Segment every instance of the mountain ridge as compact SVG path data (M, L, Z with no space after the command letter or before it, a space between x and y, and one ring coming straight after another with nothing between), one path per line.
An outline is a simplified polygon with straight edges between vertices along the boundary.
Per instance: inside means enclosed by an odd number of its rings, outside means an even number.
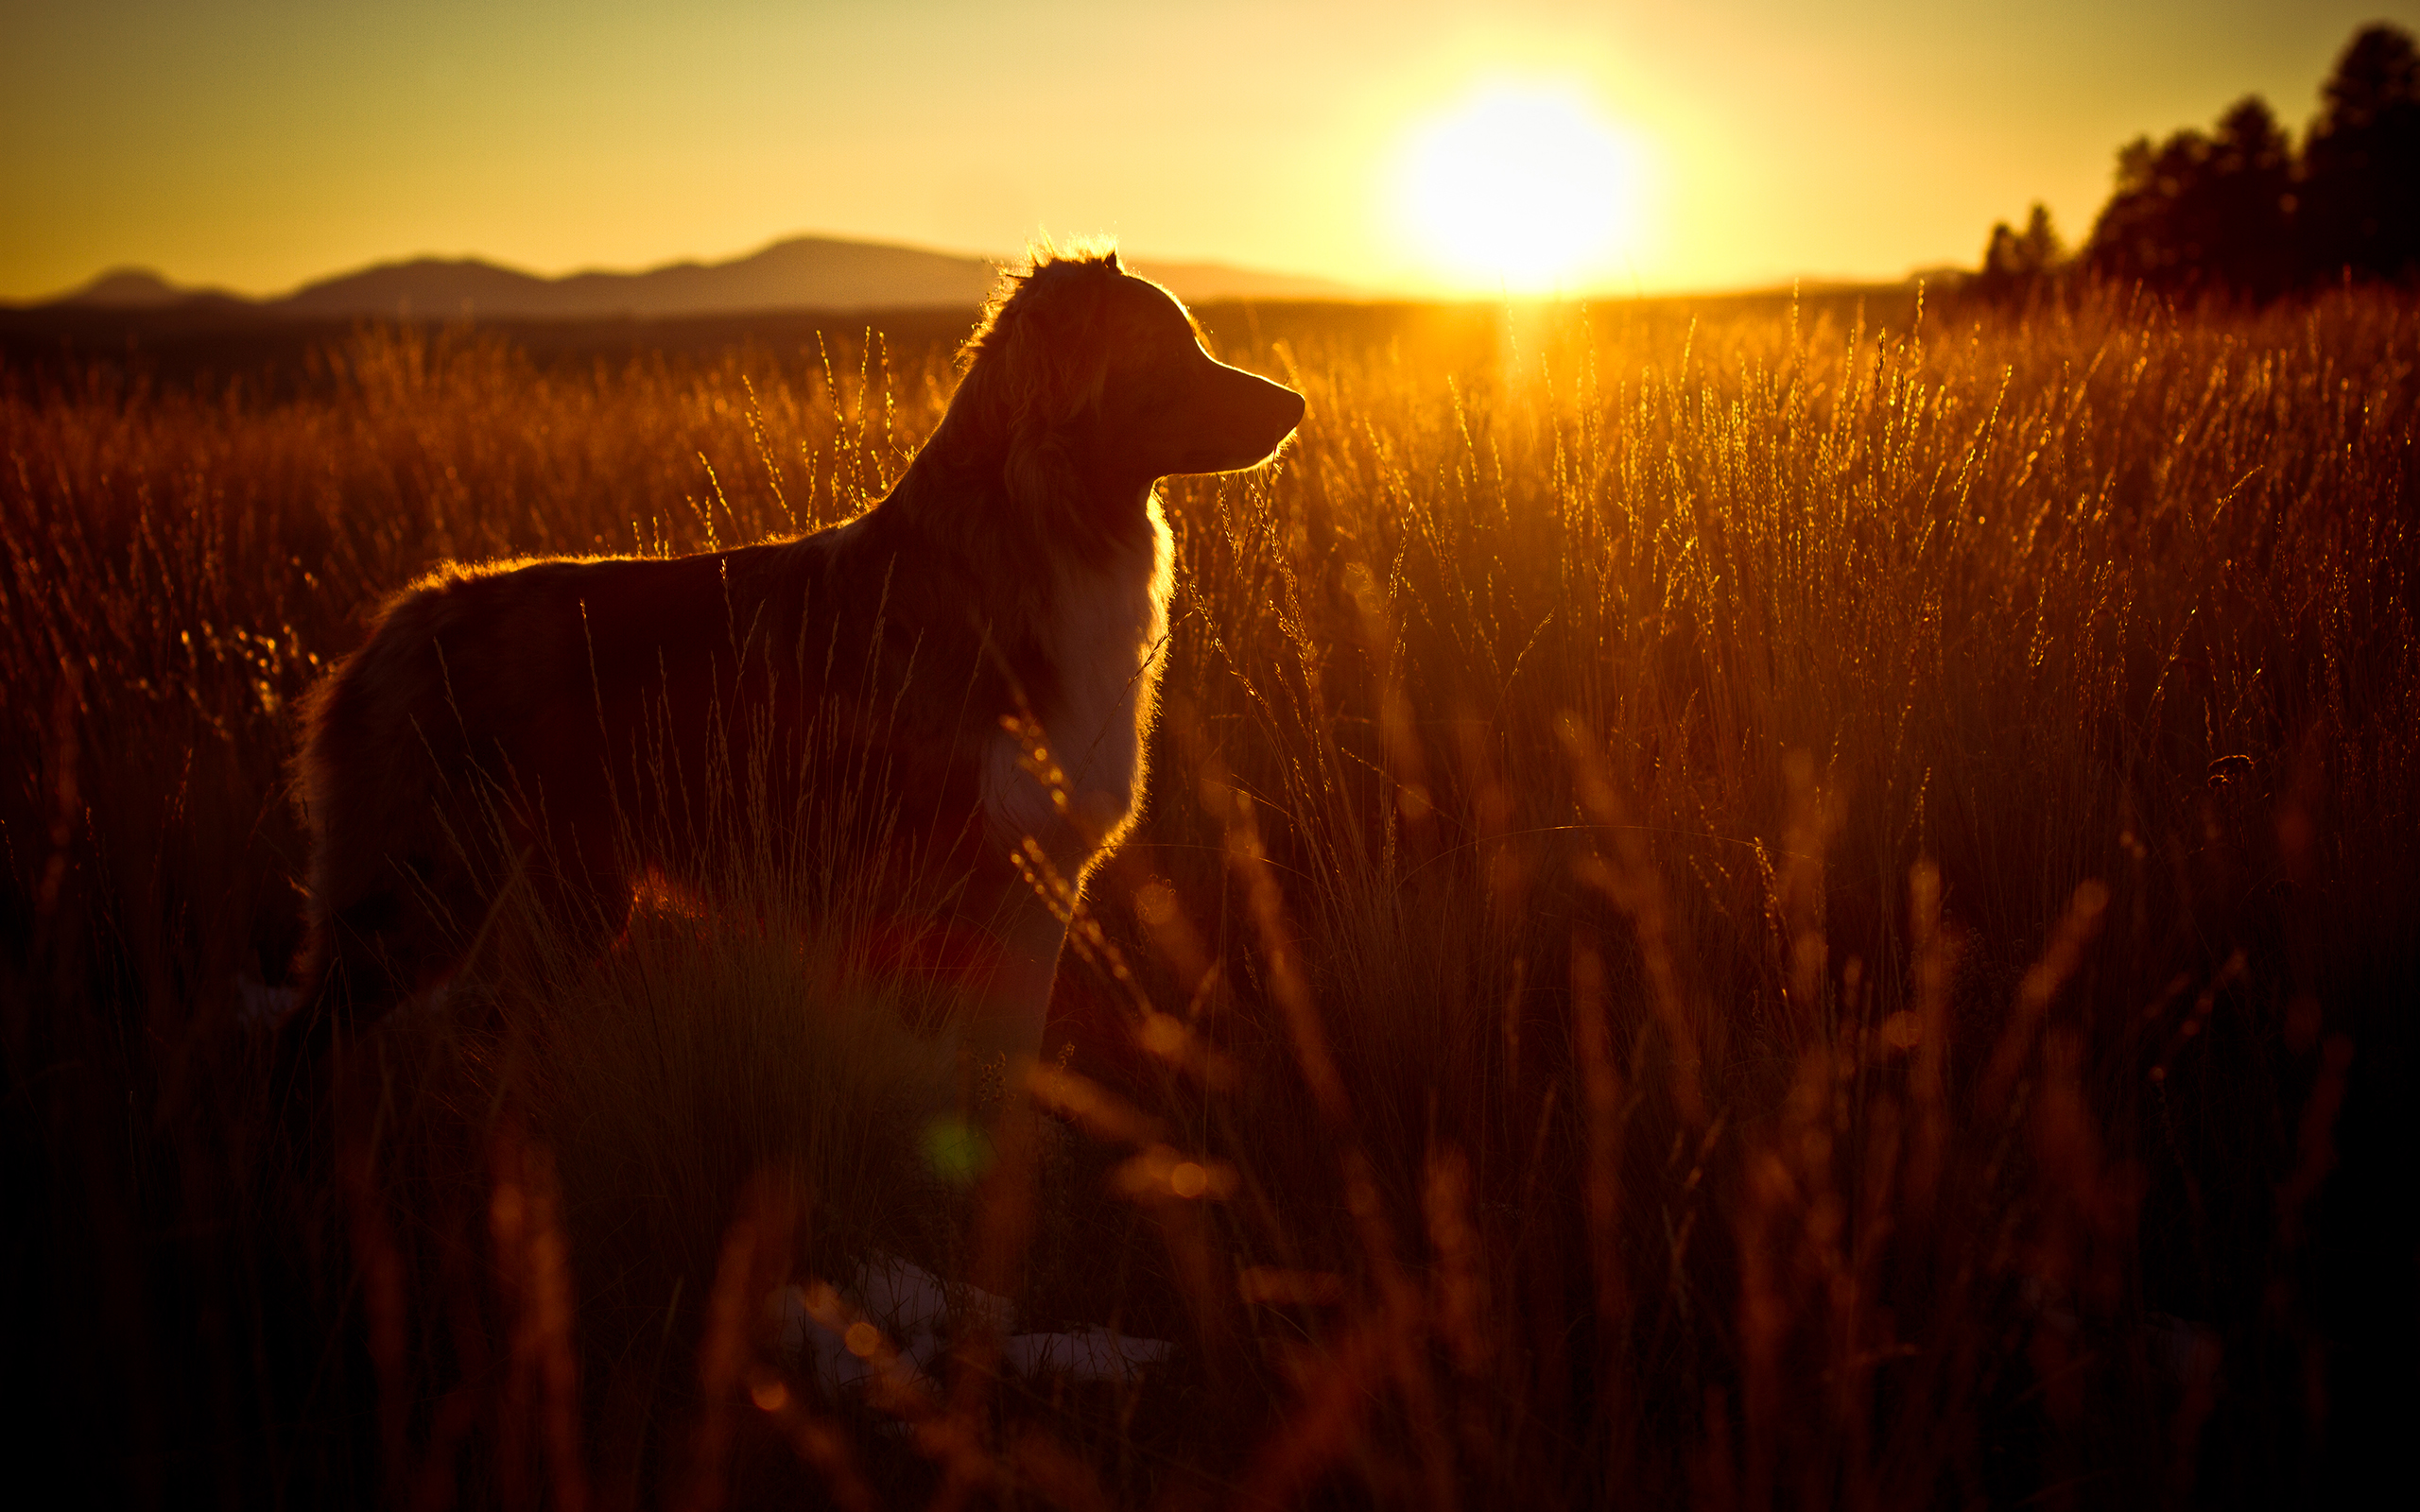
M683 260L636 271L585 270L549 278L480 258L418 257L387 261L307 283L285 295L258 300L176 284L150 268L115 267L66 295L20 308L164 309L199 301L221 302L279 314L315 318L453 318L525 319L665 318L811 309L974 307L989 296L1000 262L894 244L800 235L778 240L750 254L718 262ZM1192 303L1241 299L1356 300L1372 295L1333 281L1204 262L1158 262L1127 258L1128 265Z

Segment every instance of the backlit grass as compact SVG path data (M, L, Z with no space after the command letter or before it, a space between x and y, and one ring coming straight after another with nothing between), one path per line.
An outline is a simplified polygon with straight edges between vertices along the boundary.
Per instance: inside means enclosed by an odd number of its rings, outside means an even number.
M1871 1505L2308 1496L2387 1430L2413 1309L2403 1087L2416 966L2420 305L2357 292L2249 316L2101 297L2024 318L1782 301L1573 310L1210 310L1223 355L1305 389L1310 419L1272 470L1164 488L1182 565L1148 817L1094 885L1059 982L1045 1124L1011 1133L971 1188L918 1125L936 1062L929 999L885 931L768 860L745 919L652 902L603 960L551 960L542 930L355 1049L341 1147L302 1170L269 1138L262 1022L298 938L303 840L285 788L295 702L386 593L445 556L695 550L839 521L881 493L946 402L947 352L833 337L822 349L566 372L474 333L365 331L290 397L0 377L0 717L19 756L0 795L0 1051L7 1058L13 1374L50 1382L35 1430L105 1503L550 1504L999 1500L1014 1504ZM970 1358L902 1432L784 1366L759 1307L785 1281L838 1280L873 1247L1018 1297L1029 1327L1109 1325L1182 1347L1136 1387L995 1382Z

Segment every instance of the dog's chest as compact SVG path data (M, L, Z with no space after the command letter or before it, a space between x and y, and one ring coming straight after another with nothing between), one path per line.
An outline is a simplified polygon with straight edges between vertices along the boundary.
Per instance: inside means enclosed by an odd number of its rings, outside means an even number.
M995 838L1011 845L1028 836L1040 840L1062 868L1078 868L1124 827L1140 804L1145 776L1144 747L1156 708L1156 685L1164 655L1172 572L1172 541L1154 499L1148 538L1105 569L1070 571L1058 584L1055 622L1045 635L1056 674L1058 696L1037 713L1052 758L1063 773L1071 816L1062 815L1049 789L1026 769L1020 744L1004 731L986 754L983 787L985 810Z

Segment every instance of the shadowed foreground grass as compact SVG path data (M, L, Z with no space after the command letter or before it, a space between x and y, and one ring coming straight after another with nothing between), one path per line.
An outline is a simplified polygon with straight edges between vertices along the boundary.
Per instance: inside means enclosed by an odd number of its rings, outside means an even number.
M105 1504L1278 1504L1850 1506L2331 1501L2409 1415L2415 1343L2408 1012L2420 979L2418 305L2343 293L2251 317L2101 300L2017 320L1791 305L1578 311L1210 312L1228 355L1306 389L1311 419L1276 469L1167 487L1182 580L1148 819L1094 885L1061 977L1039 1126L1015 1124L986 1167L911 1113L945 1055L895 921L854 917L835 858L766 858L750 917L700 917L660 899L601 961L561 960L524 924L452 995L354 1047L333 1144L299 1172L270 1140L262 1022L298 936L302 841L284 782L294 702L385 593L444 556L695 549L845 519L894 477L947 396L946 352L838 344L814 356L544 372L479 336L370 331L274 403L87 379L0 397L0 716L20 757L0 798L0 1055L6 1055L7 1357L43 1400L24 1428L34 1460ZM1019 1299L1027 1327L1104 1325L1181 1346L1135 1384L994 1379L978 1328L931 1395L877 1411L787 1366L762 1299L788 1281L843 1280L876 1248Z

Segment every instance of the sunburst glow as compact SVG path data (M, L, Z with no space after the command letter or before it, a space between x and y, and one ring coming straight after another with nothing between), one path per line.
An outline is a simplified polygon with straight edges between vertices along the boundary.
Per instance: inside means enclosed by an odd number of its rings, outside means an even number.
M1401 198L1405 219L1440 272L1456 282L1530 293L1549 292L1612 273L1640 231L1642 156L1635 143L1577 89L1505 83L1483 90L1421 128L1409 142L1402 163Z

